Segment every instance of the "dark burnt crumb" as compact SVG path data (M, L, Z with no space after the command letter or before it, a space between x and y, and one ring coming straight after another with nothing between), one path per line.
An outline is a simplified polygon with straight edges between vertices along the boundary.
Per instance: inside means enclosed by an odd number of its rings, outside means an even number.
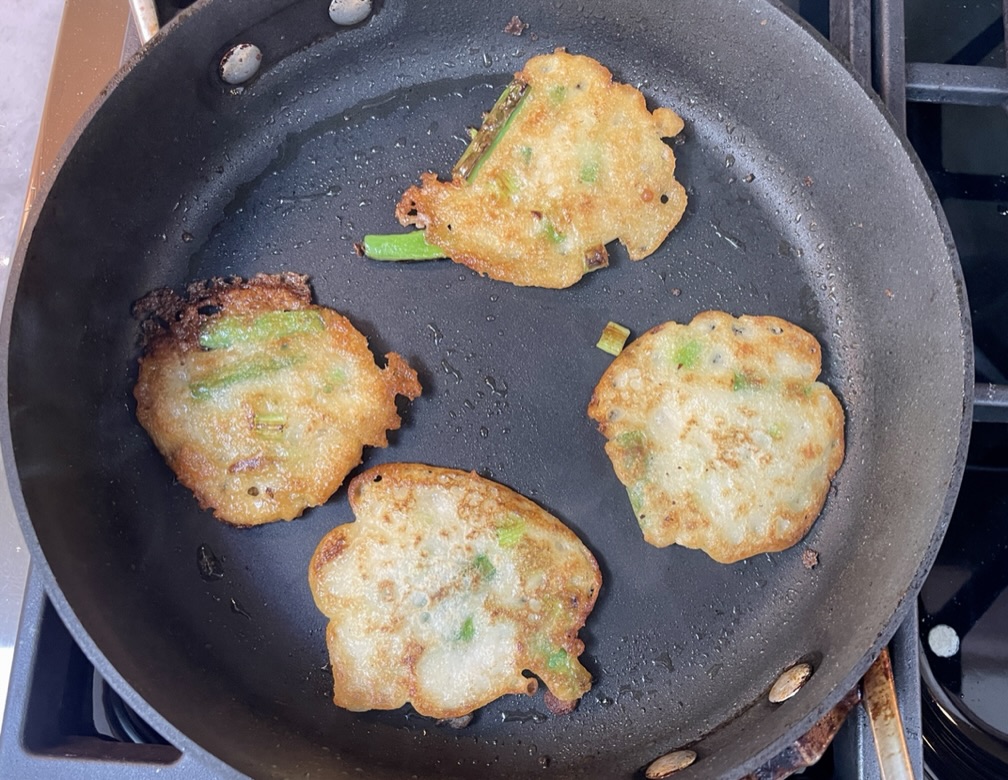
M577 706L578 700L570 701L565 701L558 698L551 692L547 690L544 695L544 702L548 710L555 715L566 715L573 711Z
M676 297L680 296L682 292L681 288L676 287L671 289L671 294Z
M587 252L585 258L585 266L586 270L593 270L608 266L608 255L603 245L592 249Z
M511 18L504 28L503 32L517 36L521 36L523 32L528 26L528 24L524 22L516 15L511 17Z
M802 183L807 188L811 187L813 183L813 181L811 177L807 176L805 176Z
M802 564L807 569L815 568L818 564L819 560L819 555L818 551L807 547L802 554Z
M364 256L365 251L364 246L362 242L355 242L353 245L353 249L355 253L359 256Z
M743 177L743 181L747 183L752 183L755 179L755 174L750 173Z
M533 42L537 42L539 40L539 36L534 32L530 32L530 37Z
M895 296L892 290L888 288L884 289L884 293L886 297L891 299Z

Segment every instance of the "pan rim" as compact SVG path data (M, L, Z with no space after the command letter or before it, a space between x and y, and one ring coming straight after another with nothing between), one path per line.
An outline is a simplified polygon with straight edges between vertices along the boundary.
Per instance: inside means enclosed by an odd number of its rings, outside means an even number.
M914 578L900 597L890 619L859 665L851 671L829 697L793 726L789 735L801 734L834 704L862 675L883 645L887 643L905 617L934 561L940 540L944 536L962 477L972 418L973 366L971 327L964 281L951 233L936 194L918 158L881 101L828 42L778 0L757 0L774 9L804 34L809 35L851 76L886 121L921 181L946 244L951 262L962 328L964 378L959 445L955 457L956 467L947 484L942 518L936 526L931 542ZM33 565L40 565L49 598L88 657L105 673L111 671L115 688L131 695L127 700L146 703L115 669L87 633L61 589L41 548L25 504L13 451L9 405L4 404L0 416L0 424L4 429L2 449L6 477L14 500L16 515L33 554ZM121 68L105 91L86 112L61 150L56 163L36 203L43 203L79 136L112 91L143 57L146 47ZM25 226L12 262L10 280L4 302L0 338L9 346L13 305L30 239L39 217L41 208L35 207ZM147 705L143 714L156 716L158 729L163 730L173 743L190 743L189 739ZM8 352L5 348L0 367L0 387L8 392ZM745 765L754 768L776 753L772 745ZM205 3L198 3L181 13L191 17ZM203 755L220 762L210 751L197 745ZM220 767L232 769L221 761ZM779 735L777 744L786 736Z

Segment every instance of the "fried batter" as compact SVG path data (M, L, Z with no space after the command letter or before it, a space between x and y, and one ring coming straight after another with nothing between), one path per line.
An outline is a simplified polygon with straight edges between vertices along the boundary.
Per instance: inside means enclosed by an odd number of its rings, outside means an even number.
M136 303L133 314L142 320L145 346L134 391L138 419L181 482L193 492L203 508L211 508L221 521L244 526L296 518L308 507L322 504L338 489L348 472L361 461L363 445L387 446L386 432L401 426L395 403L396 394L413 399L422 392L415 371L396 353L386 355L386 368L377 368L364 336L344 317L330 309L313 305L307 277L289 273L257 276L247 281L215 279L190 285L184 298L167 289L152 292Z
M811 334L779 318L766 316L734 318L723 312L704 312L687 325L668 322L645 333L614 359L595 389L588 411L608 440L605 447L618 478L624 484L646 541L659 547L675 544L702 549L718 562L729 563L760 553L786 549L805 535L819 513L844 454L844 411L827 385L815 381L821 370L821 347Z
M684 188L675 180L675 153L661 139L677 135L684 125L680 117L664 106L649 113L642 93L630 86L613 82L611 73L596 60L559 51L531 58L514 79L523 88L520 100L486 153L471 166L459 163L450 182L440 182L434 173L423 173L420 185L408 188L395 211L401 223L424 228L427 242L479 273L518 285L563 288L575 284L586 272L608 265L607 243L619 238L635 261L654 252L683 215L687 200Z
M602 579L595 559L571 530L530 500L495 482L458 470L403 463L375 467L353 478L347 492L357 521L333 528L320 542L309 564L309 584L318 607L329 619L327 642L334 680L334 702L352 711L398 708L408 702L422 715L445 719L463 716L505 694L534 694L538 680L523 675L524 669L533 672L548 687L547 704L554 712L568 712L591 686L591 674L577 661L584 647L577 634L593 608Z

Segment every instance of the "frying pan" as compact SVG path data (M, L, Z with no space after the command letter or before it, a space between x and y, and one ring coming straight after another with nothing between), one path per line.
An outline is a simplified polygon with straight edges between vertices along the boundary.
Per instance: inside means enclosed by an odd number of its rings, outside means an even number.
M384 0L365 23L346 29L332 25L323 0L214 0L186 9L122 72L80 127L18 249L2 323L6 354L5 460L19 518L54 604L100 672L165 736L214 772L274 776L485 776L630 777L667 750L690 745L700 758L681 777L732 777L753 770L823 715L851 688L899 624L934 557L960 481L971 410L971 339L961 272L946 224L915 160L877 103L816 38L780 8L760 0L658 3L515 0L502 11L464 2ZM395 349L418 368L424 388L388 449L367 451L365 463L401 460L475 469L533 498L572 526L599 559L605 584L583 636L595 686L570 716L549 717L540 698L506 698L489 705L462 731L439 726L406 710L352 714L332 707L323 628L306 586L306 561L325 531L351 519L344 491L297 521L241 531L216 522L179 486L133 417L138 340L129 305L148 290L201 278L282 270L311 273L317 300L348 315L379 354ZM824 376L845 407L847 455L821 515L806 539L790 550L724 567L696 551L645 545L584 407L609 357L592 346L608 319L635 331L712 308L785 317L814 333L824 346ZM591 55L687 121L676 152L690 200L686 216L655 256L634 264L617 248L610 267L563 291L517 288L478 276L453 263L379 264L354 256L350 245L365 233L389 231L396 197L425 168L447 173L481 113L527 57L559 46ZM239 88L223 83L217 66L228 47L249 41L263 51L260 73ZM816 671L795 697L772 705L765 694L780 672L801 660ZM501 31L515 13L530 26L520 38ZM806 549L818 551L818 566L802 566Z

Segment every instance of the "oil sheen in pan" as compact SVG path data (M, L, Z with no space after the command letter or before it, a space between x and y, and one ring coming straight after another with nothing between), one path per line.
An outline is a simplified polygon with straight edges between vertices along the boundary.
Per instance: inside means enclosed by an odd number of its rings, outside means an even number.
M763 681L740 658L756 659L773 648L762 626L764 609L745 594L765 589L767 610L793 599L807 573L793 551L724 568L699 554L656 550L644 544L602 448L603 441L584 413L593 387L610 358L593 347L601 328L609 318L628 325L636 334L666 319L686 321L703 308L782 315L825 339L825 379L840 390L828 320L834 316L823 283L825 266L812 210L812 189L793 173L783 174L752 135L671 88L644 92L685 115L688 126L676 144L679 178L689 190L690 204L685 217L654 256L632 264L620 248L612 252L612 265L564 291L521 289L480 277L452 263L379 264L354 256L350 245L365 233L397 230L392 211L400 193L427 168L445 175L467 142L465 131L495 99L508 77L480 75L425 84L379 95L286 137L270 165L239 188L223 219L191 260L195 276L218 272L222 256L235 274L283 267L311 273L319 302L342 311L369 336L376 353L395 348L419 368L425 392L412 406L390 450L369 452L368 461L416 460L476 470L520 490L568 522L601 560L604 589L587 627L585 660L597 681L577 712L566 719L548 719L537 700L507 699L486 707L459 738L497 739L503 747L519 737L513 723L535 723L535 750L566 761L571 728L603 741L634 730L644 741L688 742L732 715L739 703L759 698ZM342 493L334 501L295 524L241 543L289 546L289 534L310 537L350 517ZM370 713L349 721L335 711L328 716L351 731L370 723L403 724L402 713ZM696 692L714 681L729 694L698 712ZM308 670L325 654L310 644L295 661ZM311 674L311 686L324 693L331 679L327 670ZM429 726L407 718L406 727L430 732ZM670 708L669 686L682 692ZM694 712L686 723L682 716L689 700Z

